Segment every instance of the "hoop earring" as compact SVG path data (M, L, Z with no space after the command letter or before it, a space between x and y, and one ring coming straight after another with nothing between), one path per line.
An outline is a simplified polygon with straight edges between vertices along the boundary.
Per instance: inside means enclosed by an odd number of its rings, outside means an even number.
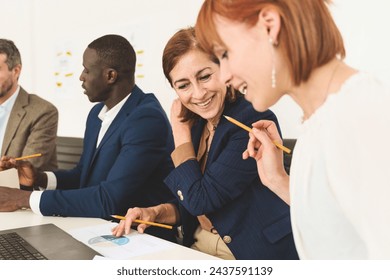
M271 86L272 88L276 88L276 75L275 60L274 45L275 45L273 40L270 36L269 41L269 42L271 46L271 56L272 62L271 79Z

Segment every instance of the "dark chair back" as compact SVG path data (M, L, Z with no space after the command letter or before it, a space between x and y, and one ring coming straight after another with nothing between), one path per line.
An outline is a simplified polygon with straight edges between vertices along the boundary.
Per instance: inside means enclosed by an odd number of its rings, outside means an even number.
M283 139L283 145L288 148L291 149L292 152L289 154L284 152L284 165L287 173L290 174L290 170L291 162L295 145L296 143L296 139Z
M58 168L67 170L75 167L79 161L83 150L83 139L76 137L71 137L57 136L57 154Z

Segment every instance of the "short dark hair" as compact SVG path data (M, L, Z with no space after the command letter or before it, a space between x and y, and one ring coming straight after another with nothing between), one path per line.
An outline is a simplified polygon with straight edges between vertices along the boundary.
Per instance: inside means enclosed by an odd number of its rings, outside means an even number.
M5 39L0 39L0 54L4 54L8 57L7 58L5 62L10 70L14 68L15 66L20 65L22 64L21 59L20 53L18 49L15 45L13 41Z
M108 34L96 39L89 44L88 48L95 50L101 62L108 67L115 69L120 76L121 73L132 79L134 83L134 78L136 62L136 55L134 50L132 46L129 41L125 38L119 35L112 34Z

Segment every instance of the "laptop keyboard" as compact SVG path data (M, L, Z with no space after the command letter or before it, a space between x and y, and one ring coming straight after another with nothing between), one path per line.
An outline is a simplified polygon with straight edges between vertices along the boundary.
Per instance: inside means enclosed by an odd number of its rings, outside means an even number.
M0 260L43 260L48 259L45 257L30 244L25 240L18 234L14 232L9 233L0 234Z

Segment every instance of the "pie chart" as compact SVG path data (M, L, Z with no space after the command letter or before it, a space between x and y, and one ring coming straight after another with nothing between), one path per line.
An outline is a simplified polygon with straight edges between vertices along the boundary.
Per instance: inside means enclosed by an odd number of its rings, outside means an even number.
M126 244L130 241L129 240L126 236L116 237L112 235L103 235L101 236L94 237L88 240L88 244L92 245L93 246L104 247L108 247L121 246Z

